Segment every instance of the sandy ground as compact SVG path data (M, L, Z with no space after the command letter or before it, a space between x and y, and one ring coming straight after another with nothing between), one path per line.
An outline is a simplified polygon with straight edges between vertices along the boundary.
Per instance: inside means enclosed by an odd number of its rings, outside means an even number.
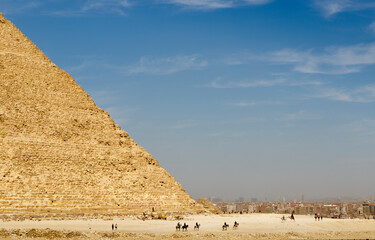
M0 227L3 233L2 238L36 237L45 238L97 238L140 239L174 239L178 238L193 239L277 239L281 238L290 239L306 239L310 238L319 239L375 239L375 220L331 219L325 219L322 221L315 221L312 216L296 216L296 221L288 220L282 223L281 219L282 215L274 214L246 214L244 215L203 215L185 216L181 223L186 222L189 226L187 233L180 232L176 232L175 227L178 221L152 220L141 221L135 218L131 218L108 220L51 220L33 221L29 220L23 221L0 222ZM230 225L227 231L222 231L221 227L225 221ZM193 227L196 222L200 223L201 227L199 231L194 231ZM240 222L240 227L236 230L232 229L234 221ZM117 224L118 228L115 232L111 228L112 223ZM57 230L54 237L49 236L52 230ZM34 229L33 235L28 234L29 229ZM58 232L66 234L57 235Z

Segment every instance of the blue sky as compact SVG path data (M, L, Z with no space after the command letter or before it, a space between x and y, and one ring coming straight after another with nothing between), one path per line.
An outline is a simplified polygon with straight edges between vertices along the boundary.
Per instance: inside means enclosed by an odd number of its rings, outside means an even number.
M278 197L298 200L303 193L309 199L329 197L362 196L375 194L371 186L375 165L375 1L351 0L175 0L77 0L0 0L0 10L54 62L73 76L78 83L90 94L99 106L109 112L116 122L157 159L161 165L173 175L194 198L214 196L232 200L240 196L272 199Z

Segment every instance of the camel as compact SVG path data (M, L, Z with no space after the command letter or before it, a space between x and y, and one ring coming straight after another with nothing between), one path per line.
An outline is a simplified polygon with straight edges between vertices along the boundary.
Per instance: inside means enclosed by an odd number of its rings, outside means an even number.
M176 231L180 231L181 229L181 224L178 222L176 226Z
M182 227L182 231L187 231L188 230L188 226L185 222L184 225Z
M229 226L226 222L225 222L223 226L222 225L222 230L225 231L226 231Z
M200 226L201 225L196 222L195 227L194 225L194 230L200 231L199 230Z

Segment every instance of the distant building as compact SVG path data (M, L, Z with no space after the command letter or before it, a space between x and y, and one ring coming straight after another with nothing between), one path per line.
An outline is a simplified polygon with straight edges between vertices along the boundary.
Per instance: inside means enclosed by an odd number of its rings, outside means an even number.
M257 212L257 207L253 205L248 205L248 212L251 213Z
M370 207L368 206L363 206L363 214L369 214L370 212Z
M305 206L301 205L303 206L295 206L294 211L295 209L295 214L304 215L308 214L308 208L309 207Z
M369 206L370 212L371 214L375 215L375 205L371 205Z
M273 213L273 209L272 206L268 206L264 208L264 213Z
M229 212L229 213L237 211L237 206L235 205L227 205L227 212Z

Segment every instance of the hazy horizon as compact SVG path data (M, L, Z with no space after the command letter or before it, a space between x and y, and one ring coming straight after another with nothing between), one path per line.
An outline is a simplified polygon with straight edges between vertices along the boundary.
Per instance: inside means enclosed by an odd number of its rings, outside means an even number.
M57 65L69 73L93 99L98 106L109 112L111 116L130 136L155 157L158 161L183 187L194 199L213 196L225 199L247 198L270 199L280 198L300 199L303 194L309 199L366 196L375 194L375 190L371 188L375 166L375 1L329 0L300 1L296 0L168 0L164 1L124 0L64 0L50 1L2 0L0 10Z

